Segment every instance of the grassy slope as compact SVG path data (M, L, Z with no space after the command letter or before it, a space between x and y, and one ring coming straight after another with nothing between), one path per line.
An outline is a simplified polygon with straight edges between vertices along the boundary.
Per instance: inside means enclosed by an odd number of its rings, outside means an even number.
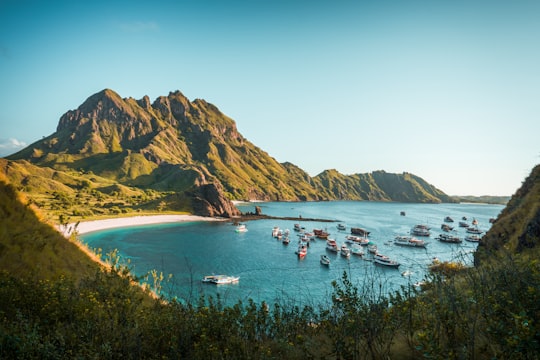
M97 271L98 265L85 254L73 243L64 238L50 225L43 223L39 215L34 211L32 206L27 205L25 199L16 193L15 189L0 178L0 217L1 221L0 234L0 270L5 270L22 277L55 278L62 276L68 276L78 280L91 275Z

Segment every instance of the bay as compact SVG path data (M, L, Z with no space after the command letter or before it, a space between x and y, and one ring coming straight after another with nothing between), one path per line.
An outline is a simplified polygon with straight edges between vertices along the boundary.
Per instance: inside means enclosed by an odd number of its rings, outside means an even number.
M253 212L258 205L264 214L280 217L298 217L336 220L333 222L301 221L301 225L309 232L316 228L326 229L339 244L343 243L351 227L361 227L370 231L370 241L378 245L379 252L401 262L399 269L386 268L374 265L368 253L362 258L351 255L350 260L325 250L325 240L316 240L311 243L306 257L300 261L296 255L297 238L293 228L295 221L271 219L248 221L246 233L237 233L231 222L185 222L112 229L85 234L80 237L92 248L101 249L103 255L117 248L123 260L128 261L133 273L140 276L155 270L164 274L162 291L168 297L174 297L183 302L196 302L201 295L218 297L227 305L250 299L260 302L316 306L331 302L332 281L339 281L345 271L356 286L377 286L381 291L388 292L423 280L428 266L435 257L442 261L457 261L472 265L472 255L478 244L464 241L460 244L446 244L435 239L445 216L452 216L456 234L463 239L466 234L465 229L458 227L458 222L465 216L469 222L477 218L480 230L487 231L491 225L489 219L497 216L504 207L500 205L476 204L416 204L344 201L340 202L294 202L243 203L236 206L243 212ZM423 239L429 242L426 248L406 248L394 245L393 240L396 235L407 235L415 224L426 224L432 228L432 236ZM201 283L202 276L221 273L241 277L238 283L218 286ZM285 245L271 236L273 226L291 230L291 244ZM326 254L332 259L329 267L322 266L319 261L321 254ZM347 224L347 231L337 231L337 223Z

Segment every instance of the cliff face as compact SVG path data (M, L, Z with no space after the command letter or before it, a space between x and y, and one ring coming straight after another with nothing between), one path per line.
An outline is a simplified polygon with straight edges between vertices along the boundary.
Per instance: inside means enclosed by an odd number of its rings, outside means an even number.
M280 164L268 154L244 138L238 131L234 121L219 111L217 107L203 100L190 101L179 91L160 96L152 104L147 96L139 100L121 97L112 90L106 89L91 96L75 110L68 111L60 119L55 133L31 145L9 158L27 160L37 165L62 170L81 170L114 180L123 185L167 191L188 192L200 200L197 204L212 206L199 211L211 213L231 213L225 199L295 201L302 200L333 200L337 199L424 202L452 201L444 193L411 174L390 174L383 172L346 176L334 171L324 172L313 178L301 169L290 163Z

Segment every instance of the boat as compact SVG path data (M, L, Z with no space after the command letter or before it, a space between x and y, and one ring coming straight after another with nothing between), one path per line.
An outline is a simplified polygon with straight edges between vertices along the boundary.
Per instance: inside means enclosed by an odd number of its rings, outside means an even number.
M464 217L463 215L462 220L467 221L467 217L465 215Z
M346 244L342 244L340 251L340 254L344 257L350 257L351 252L349 248L348 248Z
M280 233L280 228L278 226L274 226L276 227L273 227L272 232L272 237L278 237L279 231Z
M328 239L328 237L330 234L324 230L320 229L314 229L313 232L315 235L315 237L322 239Z
M401 211L400 214L400 216L406 216L406 212L405 211Z
M366 238L353 235L347 235L345 238L347 242L352 244L353 243L358 244L364 246L368 245L370 241Z
M463 241L458 237L453 235L447 234L439 234L439 235L437 238L439 241L447 243L460 243Z
M476 218L473 218L472 223L472 225L478 225L478 222Z
M304 258L307 254L307 246L300 244L296 253L300 259Z
M374 255L373 261L377 264L383 265L385 266L392 267L396 268L400 266L400 263L396 261L392 260L387 256L380 254L378 254L378 253Z
M293 229L295 231L299 232L304 230L304 229L303 226L302 228L300 224L296 223L295 222Z
M453 227L452 227L448 225L443 223L442 225L441 223L441 229L444 231L449 232L453 230Z
M428 244L423 240L421 240L416 238L412 236L401 236L399 235L395 237L394 242L395 245L413 247L420 247L424 248Z
M330 264L330 259L327 255L323 254L320 257L320 262L322 265L329 266Z
M426 225L420 224L416 224L411 230L411 234L417 236L422 236L429 237L430 235L430 228Z
M335 240L333 239L327 239L326 245L326 249L334 252L338 252L339 250L339 249Z
M470 234L472 235L467 235L465 238L466 241L473 242L479 242L481 238L478 234Z
M337 224L337 228L339 231L343 231L346 230L346 226L345 225L340 223L341 224Z
M363 256L364 254L363 248L360 246L355 244L350 247L351 254L357 256Z
M454 222L454 221L450 216L446 216L444 219L445 222Z
M378 250L378 249L376 244L371 244L366 248L368 248L368 252L372 254L377 254Z
M467 228L471 226L466 222L464 221L460 221L459 223L459 227L463 227Z
M370 232L362 228L355 228L351 227L350 232L351 230L351 234L358 235L366 237L370 234Z
M288 245L290 242L290 240L288 236L286 237L282 240L282 242L284 245Z
M202 282L215 284L217 285L234 283L238 282L240 277L231 276L225 275L209 275L203 277Z
M474 234L478 234L476 235L482 234L482 231L476 227L468 227L466 231L467 233Z
M246 225L242 223L237 225L235 231L239 233L243 232L247 232L248 230Z

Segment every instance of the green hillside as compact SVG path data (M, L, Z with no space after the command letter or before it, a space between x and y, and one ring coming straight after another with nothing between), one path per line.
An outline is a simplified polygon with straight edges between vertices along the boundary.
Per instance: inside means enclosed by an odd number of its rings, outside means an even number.
M203 100L190 101L178 91L158 97L152 104L147 96L139 100L121 97L108 88L91 96L75 110L68 111L60 119L56 132L9 157L10 160L24 160L41 167L46 167L67 173L77 172L94 174L127 187L135 187L143 191L169 191L181 194L193 193L199 186L211 184L222 191L222 197L231 200L305 201L314 200L360 200L426 202L446 202L454 200L413 174L390 174L380 171L368 174L342 175L332 169L311 178L305 171L290 163L279 163L267 153L250 142L238 132L235 122L224 114L215 106ZM213 203L217 199L205 199Z

